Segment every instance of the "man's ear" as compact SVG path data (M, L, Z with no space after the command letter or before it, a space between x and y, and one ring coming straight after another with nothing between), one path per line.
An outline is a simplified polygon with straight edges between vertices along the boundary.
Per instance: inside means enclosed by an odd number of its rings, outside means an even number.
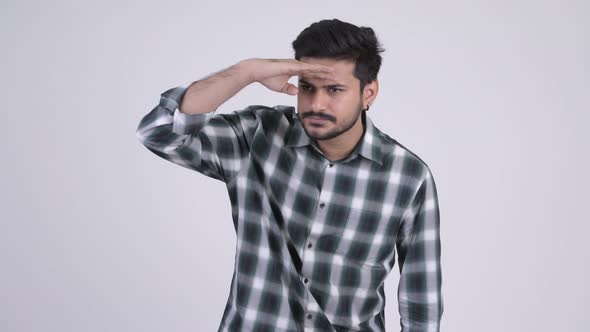
M365 107L368 105L373 104L376 97L378 93L379 88L379 84L377 78L369 83L366 84L363 91L363 107Z

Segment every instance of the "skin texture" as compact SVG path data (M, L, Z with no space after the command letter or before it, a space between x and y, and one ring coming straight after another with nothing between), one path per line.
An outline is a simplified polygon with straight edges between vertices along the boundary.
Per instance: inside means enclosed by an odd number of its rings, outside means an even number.
M353 74L355 63L349 60L338 60L326 58L310 58L302 57L301 62L325 65L334 68L334 79L326 79L309 77L304 74L299 75L297 105L298 116L308 136L315 140L321 151L331 160L345 159L352 151L361 138L364 131L361 115L362 109L373 102L377 95L379 82L375 80L365 85L362 95L359 91L360 87L360 82ZM325 119L320 121L313 118Z

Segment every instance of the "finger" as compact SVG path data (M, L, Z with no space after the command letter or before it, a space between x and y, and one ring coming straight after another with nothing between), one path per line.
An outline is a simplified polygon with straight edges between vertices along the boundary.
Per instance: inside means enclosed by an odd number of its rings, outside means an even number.
M312 78L322 80L336 80L335 74L329 73L308 72L303 72L301 76L305 76L307 78Z
M335 75L335 70L332 68L327 66L328 70L320 69L317 68L313 69L304 69L300 71L300 72L304 74L319 75L325 75L330 76Z
M335 73L335 69L332 67L324 65L314 64L306 64L302 69L302 70L312 72Z
M334 68L333 67L321 64L316 64L304 62L296 60L292 62L296 65L294 66L294 70L299 71L310 71L325 72L329 73L330 72L334 72Z
M298 93L298 88L292 84L288 83L285 89L283 89L283 92L290 95L297 95Z

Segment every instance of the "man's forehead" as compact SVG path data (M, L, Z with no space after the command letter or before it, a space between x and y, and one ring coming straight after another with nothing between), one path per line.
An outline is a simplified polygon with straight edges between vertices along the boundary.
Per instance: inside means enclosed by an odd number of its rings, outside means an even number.
M335 79L319 79L309 75L303 74L298 76L300 82L303 81L314 86L318 85L326 87L331 87L336 85L345 87L354 85L357 79L353 73L355 65L354 61L340 59L324 58L302 57L301 61L306 63L319 64L330 67L334 69L333 75Z

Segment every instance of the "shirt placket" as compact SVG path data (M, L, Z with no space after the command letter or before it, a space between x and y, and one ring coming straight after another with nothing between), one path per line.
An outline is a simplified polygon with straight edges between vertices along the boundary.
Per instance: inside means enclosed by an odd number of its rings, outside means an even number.
M327 208L331 199L329 190L324 190L324 188L333 188L336 168L334 163L324 159L320 165L324 173L316 205L316 209L311 224L310 230L303 248L301 278L306 290L304 301L305 314L304 331L315 331L314 327L316 326L317 315L322 312L317 301L309 290L309 286L312 282L311 277L313 271L313 267L315 263L315 250L316 240L322 233L325 222Z

